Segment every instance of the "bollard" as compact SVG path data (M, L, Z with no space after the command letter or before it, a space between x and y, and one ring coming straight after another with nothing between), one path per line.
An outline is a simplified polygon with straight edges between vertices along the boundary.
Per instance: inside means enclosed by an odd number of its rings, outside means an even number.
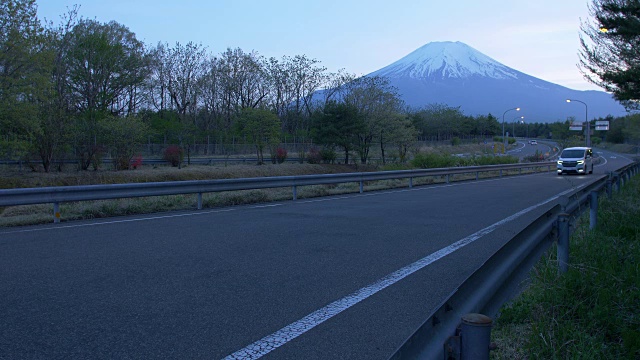
M569 255L569 214L565 213L561 213L558 217L558 230L557 253L557 257L559 268L559 274L563 274L568 271Z
M61 215L60 214L59 203L55 202L53 205L54 209L54 223L59 223Z
M461 360L488 360L489 358L491 333L492 319L489 317L482 314L472 313L463 316L462 319L460 335L461 345Z
M590 194L590 230L596 229L597 221L598 199L598 192L593 190Z
M293 200L297 200L297 186L293 186Z

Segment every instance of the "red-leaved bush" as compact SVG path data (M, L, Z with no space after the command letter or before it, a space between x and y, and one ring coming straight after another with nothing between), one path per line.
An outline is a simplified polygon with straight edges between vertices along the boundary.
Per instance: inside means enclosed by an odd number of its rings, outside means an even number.
M131 161L131 166L133 169L137 169L138 167L142 165L143 160L142 156L138 154L133 157Z
M280 147L276 149L276 159L279 164L283 163L287 158L288 153L286 149Z
M167 161L174 167L178 167L182 161L184 157L184 150L178 146L174 145L172 145L167 147L164 151L163 155L163 159Z
M315 147L310 149L308 154L307 157L307 162L311 164L318 164L322 162L322 156L317 148L316 149Z

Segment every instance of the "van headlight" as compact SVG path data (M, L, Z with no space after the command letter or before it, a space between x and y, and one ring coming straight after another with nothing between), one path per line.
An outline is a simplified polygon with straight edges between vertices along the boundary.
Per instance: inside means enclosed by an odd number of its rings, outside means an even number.
M580 160L576 162L578 163L576 164L584 164L584 160Z
M564 162L562 160L558 160L557 163L559 165L560 165Z

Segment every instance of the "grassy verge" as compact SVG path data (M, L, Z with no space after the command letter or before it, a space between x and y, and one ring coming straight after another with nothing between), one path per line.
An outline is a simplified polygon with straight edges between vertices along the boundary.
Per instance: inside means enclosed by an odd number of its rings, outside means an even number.
M493 341L497 343L499 349L492 352L492 359L640 359L640 180L637 176L610 200L602 199L599 206L598 227L593 231L588 231L588 218L578 224L578 228L571 238L570 259L571 264L568 273L561 276L557 274L556 252L553 248L534 269L530 286L523 294L502 309L492 332Z

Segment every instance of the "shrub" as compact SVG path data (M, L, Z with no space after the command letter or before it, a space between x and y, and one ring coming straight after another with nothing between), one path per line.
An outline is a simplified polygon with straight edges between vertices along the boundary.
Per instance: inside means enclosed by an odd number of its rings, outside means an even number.
M178 167L182 161L184 157L184 150L178 146L174 145L171 145L164 150L163 156L163 160L167 161L174 167Z
M310 164L317 164L321 163L322 159L320 152L317 148L311 148L308 153L307 156L307 162Z
M411 162L414 167L419 168L443 168L457 166L459 165L461 160L454 156L446 154L424 153L418 153Z
M461 144L461 139L458 137L453 137L451 141L452 146L456 146Z
M337 156L336 152L332 149L328 148L325 148L320 151L320 155L323 162L328 164L329 163L334 163L337 157Z
M544 154L541 152L537 150L535 150L537 151L533 154L529 156L524 157L524 159L523 160L527 162L535 162L544 161Z
M142 165L143 157L140 155L139 154L134 156L131 162L131 167L134 169L136 169Z
M284 162L287 158L288 153L286 149L280 147L276 149L276 155L275 153L277 163L284 163Z

